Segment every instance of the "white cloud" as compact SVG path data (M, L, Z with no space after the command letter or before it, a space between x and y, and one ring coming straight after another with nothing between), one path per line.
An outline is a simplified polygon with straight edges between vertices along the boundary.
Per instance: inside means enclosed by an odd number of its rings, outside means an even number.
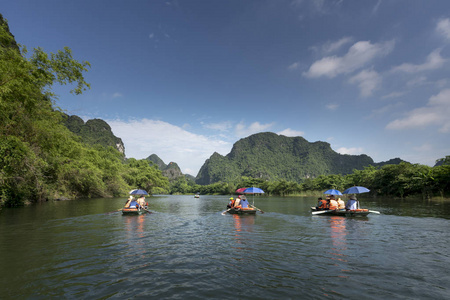
M350 47L349 51L343 56L331 56L325 57L313 63L310 67L308 71L303 73L304 76L311 78L317 78L323 76L331 78L335 77L340 74L344 74L353 72L363 67L377 57L386 55L391 52L394 46L394 41L389 41L384 43L372 44L368 41L359 41Z
M379 7L381 3L381 0L377 0L379 1L377 2L372 10L372 13L375 14L378 12Z
M340 106L337 104L330 104L332 103L326 105L326 109L334 111L335 110Z
M438 94L430 97L429 101L425 107L418 108L408 112L404 118L395 120L389 123L386 127L387 129L400 130L405 129L422 128L431 125L440 126L439 131L445 133L450 132L450 118L448 117L450 114L450 89L445 89Z
M117 92L113 94L112 97L113 98L118 98L124 96L120 93Z
M450 40L450 19L448 18L444 19L440 19L437 24L436 29L437 32L444 36L445 39Z
M381 84L381 76L376 72L372 70L364 70L362 71L356 75L350 78L349 82L353 84L357 84L359 86L360 90L360 95L363 97L368 97L372 95L374 90Z
M205 161L215 152L225 155L231 150L232 145L228 142L218 139L192 133L180 127L162 121L154 120L145 119L141 120L105 120L111 127L114 134L122 139L125 145L126 156L141 159L145 158L153 154L157 154L166 163L173 161L179 165L183 173L188 173L195 176Z
M447 59L444 59L440 54L441 49L436 49L428 55L426 61L422 64L414 65L416 64L405 63L401 65L395 67L390 71L395 72L414 73L421 72L430 70L434 70L442 67L447 61Z
M236 136L240 137L240 138L249 136L250 135L257 133L266 131L271 128L274 124L275 123L263 124L258 123L260 122L255 122L251 124L251 125L247 127L243 122L241 122L235 126L235 132Z
M294 63L289 66L288 67L289 70L295 70L299 68L299 64L300 63L296 62Z
M277 133L277 134L286 136L291 137L303 136L304 134L304 132L303 131L299 131L293 130L289 128L287 128L282 131Z
M151 33L150 35L149 33L149 39L153 39L155 35L153 34L155 33Z
M323 53L325 53L325 54L334 52L338 50L343 46L346 44L350 43L353 39L350 37L344 37L339 40L335 42L329 42L323 45L322 48Z
M355 155L362 154L363 152L363 148L361 147L345 148L347 147L340 147L335 151L341 154L346 154Z

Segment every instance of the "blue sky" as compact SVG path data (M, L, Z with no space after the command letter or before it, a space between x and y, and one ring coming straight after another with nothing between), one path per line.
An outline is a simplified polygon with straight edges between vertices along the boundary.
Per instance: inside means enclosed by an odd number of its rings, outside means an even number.
M93 87L80 96L68 94L69 87L55 87L60 108L85 119L100 118L110 123L114 133L124 141L127 157L145 158L154 153L167 162L176 161L184 173L196 175L202 165L213 153L228 154L235 142L254 133L269 131L288 136L302 136L310 142L327 141L336 152L348 154L367 154L377 162L399 157L412 163L434 165L436 159L450 155L450 1L373 0L361 1L339 0L175 1L112 1L2 0L1 10L18 42L30 49L41 46L46 52L54 52L68 45L76 59L89 61L92 66L85 78Z

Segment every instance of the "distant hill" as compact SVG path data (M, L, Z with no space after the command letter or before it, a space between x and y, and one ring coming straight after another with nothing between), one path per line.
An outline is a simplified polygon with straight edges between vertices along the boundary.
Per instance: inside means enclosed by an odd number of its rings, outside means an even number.
M379 166L389 163L400 163L402 159L394 159L384 163L374 163L373 159L366 155L352 155L340 154L332 150L330 144L325 142L309 142L302 137L288 137L269 132L255 134L237 141L229 154L225 156L215 153L207 160L201 168L196 178L196 183L204 185L222 181L230 181L241 176L246 176L271 180L285 179L291 181L299 182L306 178L313 178L320 175L335 174L350 174L355 169L361 169L370 165Z
M72 132L80 136L83 142L91 145L98 144L105 146L111 146L116 148L120 152L125 156L125 147L121 139L115 136L112 132L111 128L108 123L100 119L92 119L85 122L79 117L75 115L64 115L64 125Z
M446 156L445 158L441 158L435 161L437 162L435 164L434 167L446 165L450 165L450 156Z
M146 158L146 159L152 162L158 166L158 167L162 172L163 176L167 177L170 181L171 181L179 177L184 176L181 171L177 163L173 162L170 162L167 166L164 162L164 161L155 154L153 154Z

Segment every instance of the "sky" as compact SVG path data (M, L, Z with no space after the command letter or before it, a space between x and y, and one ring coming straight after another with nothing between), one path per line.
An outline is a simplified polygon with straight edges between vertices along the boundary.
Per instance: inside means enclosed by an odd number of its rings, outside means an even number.
M450 154L450 0L246 0L150 1L84 0L70 1L48 0L2 0L0 12L8 21L10 29L17 41L30 51L37 46L54 53L66 46L72 49L75 60L90 62L91 67L84 77L92 88L77 96L68 93L72 86L55 86L54 90L59 96L55 103L69 115L78 115L85 120L99 118L109 123L114 134L124 140L126 157L140 159L156 154L167 164L172 161L179 165L183 173L196 176L203 163L215 152L227 155L236 141L259 132L272 132L287 136L301 136L310 142L323 141L329 143L334 151L344 154L367 154L377 163L398 157L409 162L433 166L436 160Z

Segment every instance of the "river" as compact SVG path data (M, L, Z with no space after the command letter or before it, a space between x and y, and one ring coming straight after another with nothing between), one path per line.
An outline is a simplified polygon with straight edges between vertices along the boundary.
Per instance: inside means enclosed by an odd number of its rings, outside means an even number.
M229 197L201 195L199 199L189 196L153 196L149 198L149 209L154 213L137 216L123 216L118 210L126 199L98 199L52 202L20 208L4 208L0 213L0 299L258 299L448 299L450 290L450 203L444 201L406 200L361 200L362 207L382 212L361 218L352 218L312 215L309 208L317 203L314 197L254 197L254 204L265 212L252 216L222 215Z

